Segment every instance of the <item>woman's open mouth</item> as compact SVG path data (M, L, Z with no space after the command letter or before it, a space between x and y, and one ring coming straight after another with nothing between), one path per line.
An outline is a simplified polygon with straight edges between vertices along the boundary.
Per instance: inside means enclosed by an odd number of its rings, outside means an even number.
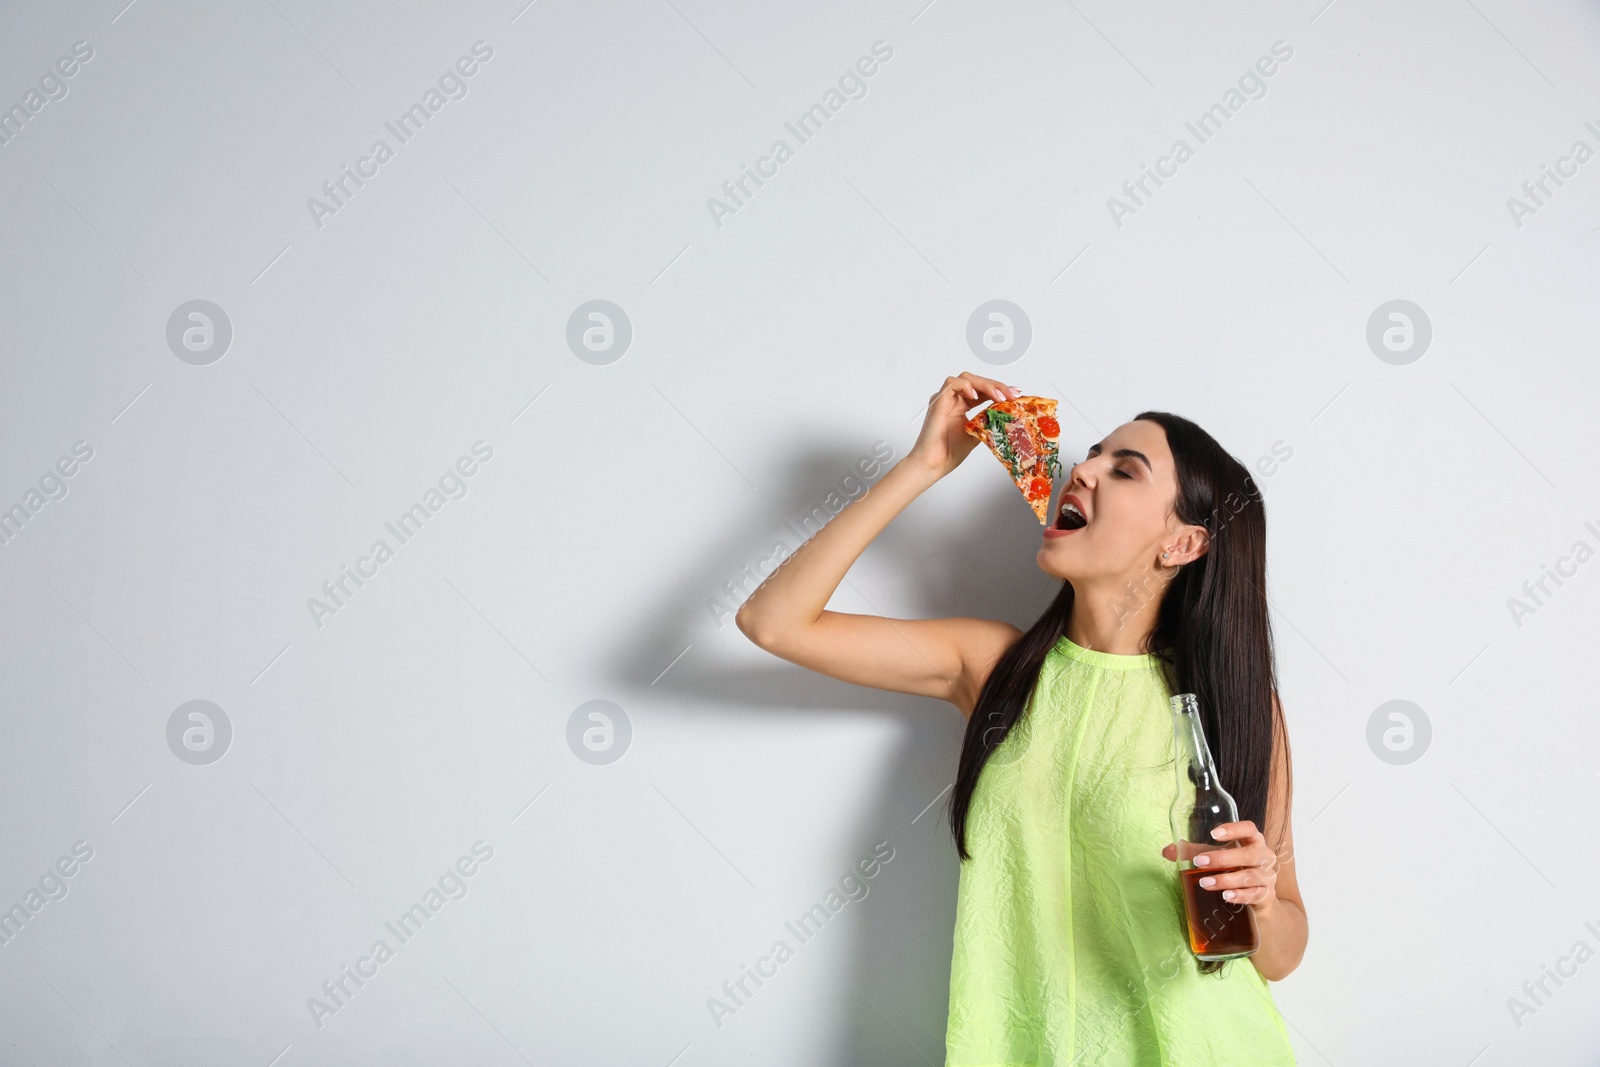
M1063 497L1055 523L1044 531L1045 538L1056 538L1065 536L1082 529L1087 525L1087 519L1075 498Z
M1081 529L1087 525L1087 520L1077 504L1070 500L1063 500L1054 529L1069 531Z

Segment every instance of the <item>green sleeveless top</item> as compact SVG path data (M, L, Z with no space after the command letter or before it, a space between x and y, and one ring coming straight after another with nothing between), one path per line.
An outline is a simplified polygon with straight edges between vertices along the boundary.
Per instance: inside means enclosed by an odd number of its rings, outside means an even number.
M967 817L968 850L973 858L961 864L950 983L946 1067L1272 1067L1295 1064L1292 1045L1265 980L1246 957L1226 962L1220 974L1202 975L1189 949L1176 866L1160 852L1171 840L1169 813L1177 783L1168 689L1154 655L1116 655L1084 649L1063 637L1048 653L1025 714L993 753L979 776Z

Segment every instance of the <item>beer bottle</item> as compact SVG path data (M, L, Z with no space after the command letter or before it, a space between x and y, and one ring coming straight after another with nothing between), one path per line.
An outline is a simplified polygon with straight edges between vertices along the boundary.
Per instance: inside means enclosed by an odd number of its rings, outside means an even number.
M1222 890L1200 887L1199 879L1214 872L1214 867L1196 867L1191 860L1198 853L1238 847L1238 840L1217 841L1210 835L1213 827L1239 819L1236 801L1222 788L1204 730L1195 693L1173 695L1170 700L1175 737L1176 789L1170 817L1190 947L1195 957L1203 961L1226 960L1249 956L1259 949L1259 934L1252 906L1223 899Z

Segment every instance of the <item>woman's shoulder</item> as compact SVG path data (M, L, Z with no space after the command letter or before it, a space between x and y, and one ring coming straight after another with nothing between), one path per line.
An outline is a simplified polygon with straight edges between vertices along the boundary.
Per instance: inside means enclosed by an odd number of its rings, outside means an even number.
M949 619L948 621L959 624L959 643L963 659L980 684L1002 656L1024 635L1024 631L1010 623L999 620L972 618Z
M939 619L957 649L961 665L961 677L956 681L953 701L966 718L970 716L989 677L1001 659L1023 635L1024 631L1005 621L970 617Z

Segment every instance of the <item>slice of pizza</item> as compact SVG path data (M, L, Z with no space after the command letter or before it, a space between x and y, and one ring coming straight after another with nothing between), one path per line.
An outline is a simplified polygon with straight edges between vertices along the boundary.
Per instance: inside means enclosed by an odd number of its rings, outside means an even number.
M1014 399L993 403L965 422L965 430L985 443L1003 464L1043 525L1047 524L1047 511L1054 480L1060 473L1058 442L1060 430L1056 416L1057 400L1036 396L1023 396Z

